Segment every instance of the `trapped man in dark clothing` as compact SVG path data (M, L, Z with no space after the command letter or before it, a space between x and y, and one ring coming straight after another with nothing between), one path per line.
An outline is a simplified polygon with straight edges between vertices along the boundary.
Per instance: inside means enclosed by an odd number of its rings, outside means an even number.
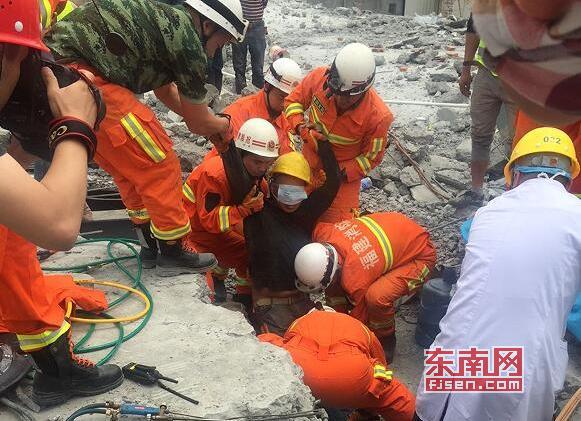
M301 153L291 152L280 156L274 164L269 182L269 197L265 200L263 210L244 219L244 234L249 263L249 272L252 285L254 309L253 324L258 332L283 334L293 321L313 308L313 304L308 295L296 290L295 283L294 259L301 247L311 242L312 232L319 218L333 202L340 185L340 170L329 142L325 140L318 143L318 151L326 176L323 184L309 194L311 175L308 163ZM244 197L251 188L240 166L236 164L236 157L232 154L227 157L223 155L226 171L232 191L239 190L236 194L238 199Z
M235 74L235 89L237 94L240 94L247 85L246 80L246 73L247 55L250 53L252 72L252 84L259 89L263 88L264 84L264 64L266 45L266 27L263 18L264 10L267 4L267 0L241 0L244 19L248 20L249 24L244 41L232 45L233 63Z

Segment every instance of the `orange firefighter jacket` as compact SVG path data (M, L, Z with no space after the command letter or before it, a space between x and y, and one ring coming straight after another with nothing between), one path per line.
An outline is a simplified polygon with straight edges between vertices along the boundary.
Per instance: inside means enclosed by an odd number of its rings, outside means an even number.
M270 122L275 128L278 134L279 140L279 155L296 150L294 136L291 132L287 121L283 113L274 118L270 116L266 99L266 92L262 89L253 95L241 97L224 109L224 113L231 116L231 133L236 137L242 125L248 120L252 118L261 118ZM218 155L217 150L214 147L205 157L205 159Z
M221 156L215 156L205 160L194 169L182 187L184 206L189 217L192 231L202 231L212 233L222 233L228 231L243 220L245 215L239 206L233 204L233 200Z
M305 121L304 113L307 109L310 122L319 126L324 134L329 138L340 167L346 171L347 181L352 182L364 177L381 162L388 142L387 137L388 131L393 119L392 113L372 87L357 106L339 115L332 95L329 99L325 88L327 67L320 67L310 72L285 100L285 115L292 130ZM313 168L321 168L317 153L311 143L305 142L303 153Z
M372 214L351 220L347 220L334 224L322 223L317 226L313 234L314 242L328 242L336 249L342 266L340 283L343 289L348 295L349 300L354 307L350 314L360 320L365 320L366 309L365 302L365 294L370 285L393 268L406 264L418 256L429 241L429 235L423 228L403 214L386 212ZM408 286L411 291L423 283L424 279L429 273L427 266L421 276L408 281Z

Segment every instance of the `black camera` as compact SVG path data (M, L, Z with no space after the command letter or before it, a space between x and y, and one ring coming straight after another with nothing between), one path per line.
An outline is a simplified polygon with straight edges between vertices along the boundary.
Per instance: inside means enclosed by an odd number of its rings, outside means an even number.
M49 105L46 89L41 73L42 67L49 67L53 72L61 88L68 86L79 80L84 79L89 84L98 108L96 128L105 115L105 107L98 89L91 84L80 72L57 63L48 58L43 57L40 52L31 50L27 57L22 61L20 71L20 78L10 98L0 113L0 127L10 131L20 142L24 150L47 161L52 160L52 154L49 149L47 140L49 124L54 118Z

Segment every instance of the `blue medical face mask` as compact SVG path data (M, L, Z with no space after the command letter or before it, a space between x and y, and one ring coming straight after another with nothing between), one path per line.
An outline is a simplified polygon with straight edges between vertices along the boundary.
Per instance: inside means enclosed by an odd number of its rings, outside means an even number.
M291 206L298 204L305 200L308 197L305 191L304 187L300 186L289 185L283 184L278 185L277 199L280 203Z

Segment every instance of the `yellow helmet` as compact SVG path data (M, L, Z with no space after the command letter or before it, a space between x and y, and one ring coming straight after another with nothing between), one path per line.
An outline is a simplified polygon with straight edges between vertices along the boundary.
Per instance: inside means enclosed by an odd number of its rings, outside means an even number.
M525 134L519 141L512 152L510 159L504 169L504 173L507 185L511 185L512 179L512 168L516 161L523 157L534 154L544 153L561 155L570 159L570 172L572 180L580 174L580 165L576 155L575 147L570 137L563 131L556 128L546 127L542 127L533 130Z
M275 162L271 171L271 174L284 174L292 176L304 181L308 184L310 183L311 172L310 165L301 153L293 151L279 156Z

